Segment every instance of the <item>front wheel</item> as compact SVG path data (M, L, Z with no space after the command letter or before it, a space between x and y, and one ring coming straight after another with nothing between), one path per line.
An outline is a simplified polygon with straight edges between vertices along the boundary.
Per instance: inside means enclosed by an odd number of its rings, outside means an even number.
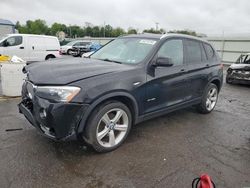
M215 107L217 102L218 96L218 88L215 84L211 83L210 83L206 89L202 97L202 99L201 103L197 106L197 110L201 113L206 114L212 112Z
M228 84L232 84L232 79L230 79L227 75L226 78L226 83Z
M119 147L123 143L130 131L132 123L132 116L130 111L128 107L124 104L120 102L116 101L109 101L100 106L94 110L88 121L88 123L85 132L85 140L98 152L106 152L111 151Z

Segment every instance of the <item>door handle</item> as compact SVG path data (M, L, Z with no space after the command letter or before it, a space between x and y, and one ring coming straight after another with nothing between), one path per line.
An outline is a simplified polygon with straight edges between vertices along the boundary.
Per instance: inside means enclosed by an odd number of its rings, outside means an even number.
M181 73L185 73L186 71L186 69L181 69L180 71Z
M24 49L23 45L22 47L18 48L20 49Z
M206 64L206 67L210 67L210 65L208 64Z

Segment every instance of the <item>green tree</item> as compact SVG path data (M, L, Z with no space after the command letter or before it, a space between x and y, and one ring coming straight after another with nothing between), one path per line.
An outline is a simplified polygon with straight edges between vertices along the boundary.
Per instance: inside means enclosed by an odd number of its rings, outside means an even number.
M171 30L173 31L168 31L168 33L173 33L184 34L188 35L197 36L197 33L195 31L187 30Z
M43 20L38 19L38 20L33 21L29 20L26 23L26 25L28 33L33 34L49 34L50 32L48 26L47 26L45 21Z
M50 34L54 35L55 36L57 32L62 31L68 34L67 27L65 24L55 23L53 24L52 25L50 29Z
M100 37L101 35L100 31L101 33L101 31L99 27L98 26L94 26L92 29L92 37Z
M143 30L143 33L150 33L159 34L163 34L167 32L165 30L161 28L160 30L156 30L153 28L149 28L151 29L147 29Z
M128 30L127 34L137 34L137 30L133 28L129 27L131 28L128 28Z
M85 36L93 36L93 31L92 27L88 26L89 27L85 27Z
M112 29L111 34L112 37L117 37L125 34L127 32L123 31L125 30L119 27L116 28Z

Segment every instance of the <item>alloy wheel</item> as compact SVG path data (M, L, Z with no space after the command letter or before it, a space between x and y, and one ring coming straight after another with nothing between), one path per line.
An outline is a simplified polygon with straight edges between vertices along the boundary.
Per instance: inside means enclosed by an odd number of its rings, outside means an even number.
M206 103L206 107L208 111L212 111L215 106L217 101L218 95L217 89L213 87L213 88L210 89L208 93Z
M99 144L104 147L108 148L113 147L120 143L126 135L126 134L128 130L129 123L129 119L127 113L123 110L119 108L115 108L110 110L106 113L103 115L98 124L96 132L96 137Z

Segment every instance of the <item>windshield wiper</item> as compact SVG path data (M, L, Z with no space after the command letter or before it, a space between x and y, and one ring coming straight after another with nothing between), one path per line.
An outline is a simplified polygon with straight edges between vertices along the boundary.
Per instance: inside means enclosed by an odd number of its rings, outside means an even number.
M106 59L99 59L104 61L111 62L121 64L123 63L118 61L107 59L109 58L104 58Z

